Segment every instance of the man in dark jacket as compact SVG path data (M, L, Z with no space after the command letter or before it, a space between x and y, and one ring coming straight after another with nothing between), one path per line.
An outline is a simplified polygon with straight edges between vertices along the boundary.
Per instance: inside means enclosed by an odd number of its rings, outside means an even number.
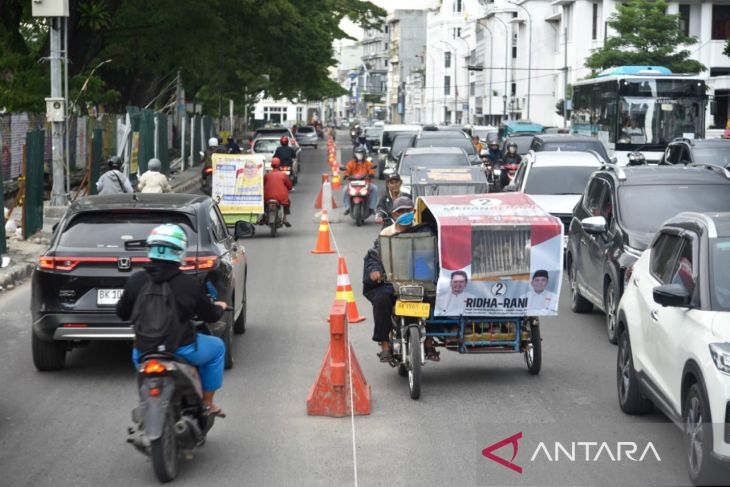
M206 322L217 322L228 304L221 301L211 302L199 282L192 276L182 273L179 268L183 260L187 246L187 238L185 232L179 225L165 224L155 228L148 238L150 264L143 271L133 274L128 280L116 308L117 315L125 321L131 318L140 292L150 280L158 283L167 281L176 301L179 324L184 329L178 330L181 345L173 352L198 367L203 390L203 402L209 409L211 413L224 417L224 413L213 401L215 392L222 386L225 352L225 345L220 338L196 333L190 323L194 316ZM140 356L136 340L132 358L136 368L139 368L138 360Z
M385 227L393 210L393 202L401 196L410 196L401 192L402 180L399 174L393 173L386 179L386 191L380 198L377 204L375 222L383 224Z
M280 145L274 152L273 158L278 158L282 167L289 167L293 185L297 185L298 177L293 167L296 156L296 150L290 146L289 139L286 135L280 138Z

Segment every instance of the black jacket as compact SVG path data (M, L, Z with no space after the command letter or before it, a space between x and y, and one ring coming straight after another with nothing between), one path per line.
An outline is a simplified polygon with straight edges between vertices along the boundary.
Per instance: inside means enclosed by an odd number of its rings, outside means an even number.
M393 206L393 200L390 194L390 191L386 189L380 197L376 207L376 211L381 213L389 218L391 217L392 210ZM408 193L401 191L399 196L404 196L411 197Z
M290 146L286 146L280 145L275 151L273 157L276 157L280 159L281 165L288 166L292 166L294 159L296 156L296 151Z
M125 321L130 319L139 293L150 277L156 282L168 281L178 306L177 310L181 325L186 327L186 331L183 332L181 346L195 343L194 329L188 323L195 317L209 323L218 321L223 314L223 310L218 306L213 304L200 284L194 277L182 273L179 269L178 264L164 261L155 261L142 271L134 273L127 281L121 298L117 304L116 311L118 316Z

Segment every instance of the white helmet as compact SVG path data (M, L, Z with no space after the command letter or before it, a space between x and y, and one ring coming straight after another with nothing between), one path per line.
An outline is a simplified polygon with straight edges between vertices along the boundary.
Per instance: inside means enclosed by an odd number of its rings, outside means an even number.
M216 147L219 145L218 139L216 137L212 137L208 140L208 144L209 148Z

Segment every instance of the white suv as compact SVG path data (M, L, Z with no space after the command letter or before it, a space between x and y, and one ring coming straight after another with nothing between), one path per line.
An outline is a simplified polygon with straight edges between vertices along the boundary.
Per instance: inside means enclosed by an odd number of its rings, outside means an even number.
M684 430L688 473L694 484L707 484L720 480L724 485L730 477L730 362L730 213L693 213L685 212L667 221L656 234L652 243L630 270L623 295L618 308L618 333L617 389L620 406L626 414L648 413L654 404Z

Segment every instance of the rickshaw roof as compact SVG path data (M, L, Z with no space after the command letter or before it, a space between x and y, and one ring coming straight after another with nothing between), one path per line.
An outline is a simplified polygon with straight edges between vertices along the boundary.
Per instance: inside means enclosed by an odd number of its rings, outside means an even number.
M503 193L474 194L464 195L430 196L418 197L416 204L418 221L422 223L424 211L428 209L436 220L442 230L447 227L462 227L466 225L517 225L562 226L560 220L540 207L525 193Z

